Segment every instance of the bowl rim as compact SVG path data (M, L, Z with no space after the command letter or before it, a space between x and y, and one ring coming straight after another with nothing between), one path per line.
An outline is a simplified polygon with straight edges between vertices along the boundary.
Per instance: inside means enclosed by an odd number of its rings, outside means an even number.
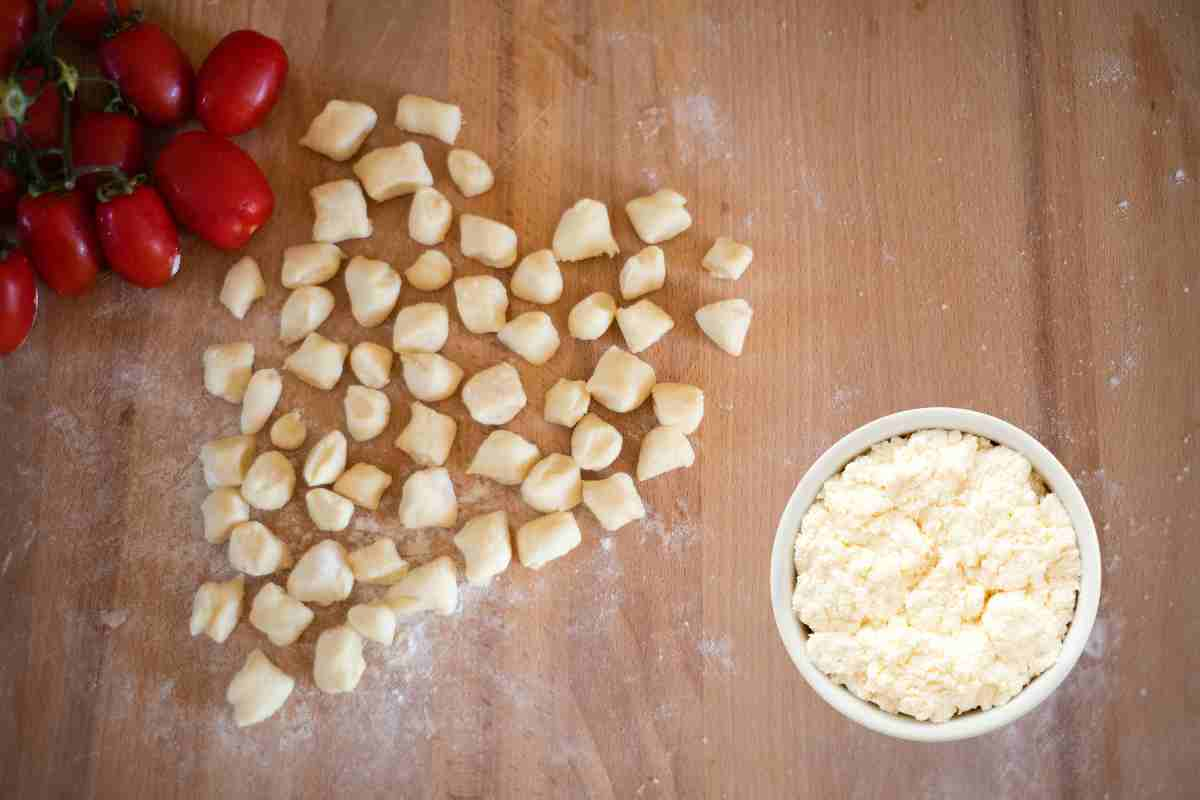
M1007 725L1035 708L1063 682L1084 650L1097 615L1101 584L1101 566L1098 537L1089 508L1074 479L1060 461L1030 434L1001 419L975 410L947 407L927 407L896 412L863 425L838 440L815 461L797 484L780 518L772 550L770 586L773 611L781 642L804 678L823 699L848 718L872 730L899 739L922 742L950 742L982 735ZM1076 532L1081 560L1081 576L1075 611L1057 661L1005 704L985 711L974 710L939 724L892 713L861 699L823 674L807 659L804 629L791 607L795 581L794 542L802 518L826 480L841 470L845 464L881 441L927 429L956 430L981 436L1023 454L1063 504Z

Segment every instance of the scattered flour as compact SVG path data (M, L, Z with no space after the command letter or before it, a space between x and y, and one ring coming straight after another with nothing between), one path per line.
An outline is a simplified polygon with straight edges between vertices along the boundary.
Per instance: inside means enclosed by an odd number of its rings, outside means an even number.
M736 671L736 665L733 654L732 644L727 636L719 639L707 638L699 640L698 650L705 663L705 672L712 673L730 674Z
M100 624L107 629L112 630L119 628L127 622L130 616L130 611L127 609L112 609L101 612L100 617Z

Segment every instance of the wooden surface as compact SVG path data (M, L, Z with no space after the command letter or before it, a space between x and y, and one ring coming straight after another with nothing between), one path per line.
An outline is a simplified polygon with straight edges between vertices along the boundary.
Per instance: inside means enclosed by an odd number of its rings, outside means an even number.
M249 25L283 40L293 62L285 95L264 129L240 140L266 169L279 200L274 220L250 242L272 288L240 325L215 302L230 256L188 240L184 270L169 288L147 294L110 277L81 301L47 295L31 342L0 369L0 793L7 797L1181 797L1200 753L1200 644L1197 517L1200 497L1200 6L1192 2L916 2L704 3L223 3L183 0L148 4L198 61L224 32ZM669 185L687 195L696 225L668 246L669 286L652 298L676 317L677 329L646 354L661 378L696 383L708 393L695 468L644 485L651 520L606 537L583 510L584 545L538 574L515 566L489 591L466 591L461 614L407 625L394 648L368 647L368 673L353 696L322 696L308 673L315 635L342 612L323 612L298 645L281 652L244 622L224 647L186 635L192 593L201 580L231 574L222 550L201 540L199 444L236 429L237 409L201 392L200 350L209 343L252 339L260 366L279 366L280 250L309 236L309 187L350 172L295 145L310 119L332 96L368 101L381 115L368 147L406 140L390 121L402 92L453 99L466 113L461 142L496 165L497 188L467 202L448 185L442 144L421 139L438 184L457 207L513 223L525 252L548 244L561 210L583 195L609 202L624 256L639 246L621 206L634 195ZM768 604L768 555L779 513L813 458L850 429L890 411L931 404L961 405L1002 416L1042 439L1078 478L1101 530L1105 591L1088 650L1057 694L1014 726L978 740L935 747L890 741L844 720L803 683L778 640ZM388 387L395 413L385 436L351 452L397 474L380 514L357 512L347 543L392 534L416 560L448 549L448 536L400 532L395 510L409 461L390 444L409 416L399 377ZM222 697L231 675L256 646L298 677L298 689L277 718L239 732ZM568 340L546 370L519 364L532 403L513 425L548 449L566 449L568 433L540 422L541 395L555 376L585 377L616 331L594 345ZM690 316L703 302L743 296L756 308L745 356L734 360L704 341ZM467 514L503 506L529 517L513 495L464 476L464 465L484 435L456 399L444 404L462 423L450 466ZM407 199L371 207L377 236L345 247L407 267L420 250L406 235ZM752 243L755 263L736 285L705 278L698 260L717 234ZM346 379L328 395L286 378L282 409L303 408L318 433L339 423ZM561 329L570 305L597 288L615 292L618 260L567 266L565 299L551 311ZM447 353L472 371L509 356L492 338L468 336L456 320ZM390 326L364 332L351 321L340 277L337 313L322 331L344 340L390 342ZM299 501L264 519L298 549L314 539ZM618 467L629 469L652 414L645 408L619 422L629 437ZM447 245L458 274L485 273ZM406 287L402 304L427 298Z

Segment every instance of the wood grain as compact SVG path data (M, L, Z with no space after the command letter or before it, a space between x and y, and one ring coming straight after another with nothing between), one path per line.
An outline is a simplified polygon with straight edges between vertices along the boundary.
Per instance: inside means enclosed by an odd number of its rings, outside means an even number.
M148 2L197 62L225 31L251 26L283 40L293 63L284 97L264 128L239 140L266 169L279 201L275 216L246 249L262 263L272 289L239 325L215 301L230 256L188 240L184 270L168 289L145 293L109 277L86 299L42 298L41 318L27 347L0 362L0 674L0 796L87 797L1182 797L1200 751L1200 593L1197 589L1200 419L1200 5L1185 1L715 3L321 2ZM656 186L685 193L697 224L667 247L669 286L654 298L677 319L676 331L646 354L661 378L696 383L709 394L695 468L644 484L651 520L606 537L584 511L585 545L539 574L514 567L490 591L468 590L460 616L415 622L392 649L370 648L364 683L353 696L322 696L309 677L313 641L341 612L325 611L296 647L273 649L245 622L223 647L185 634L192 593L201 580L230 573L223 552L200 537L198 445L236 429L236 408L201 393L200 350L211 342L254 340L260 365L278 365L287 351L275 341L280 251L309 236L308 188L349 171L295 145L310 119L331 96L368 101L382 116L368 147L405 140L389 121L402 92L452 98L466 110L462 142L496 165L497 188L469 201L446 189L456 208L511 222L525 252L548 244L561 210L583 195L609 202L622 251L638 247L622 203ZM805 685L778 642L768 603L768 555L779 513L806 466L844 432L890 411L930 404L962 405L1002 416L1041 438L1079 479L1101 530L1105 591L1095 632L1077 668L1051 700L1007 730L973 741L933 747L893 742L846 722ZM398 476L380 514L358 513L347 542L393 534L415 559L449 550L447 535L404 535L396 521L397 486L412 466L390 443L407 419L408 397L396 378L389 431L351 456L387 466ZM234 729L223 690L250 648L263 646L300 684L279 716L245 732ZM519 365L532 404L513 425L547 449L566 449L569 433L540 422L541 395L557 375L584 377L616 333L592 344L568 340L546 371ZM742 295L757 311L744 357L734 360L705 342L690 317L700 304ZM444 404L462 422L451 465L467 513L503 506L527 519L521 503L465 476L465 464L484 435L456 399ZM421 250L406 235L407 200L371 207L378 234L346 248L406 267ZM706 278L698 261L717 234L752 243L756 261L737 285ZM566 296L550 313L562 330L569 305L598 288L615 292L617 261L568 266ZM341 390L323 394L287 378L282 408L303 408L316 432L341 424ZM471 372L507 356L493 339L466 335L457 322L447 353ZM343 340L390 342L390 328L358 329L337 280L338 310L323 331ZM298 549L315 538L297 502L263 518ZM629 440L617 468L629 469L653 415L645 408L619 421ZM448 187L442 144L421 139L439 186ZM447 247L459 275L486 272Z

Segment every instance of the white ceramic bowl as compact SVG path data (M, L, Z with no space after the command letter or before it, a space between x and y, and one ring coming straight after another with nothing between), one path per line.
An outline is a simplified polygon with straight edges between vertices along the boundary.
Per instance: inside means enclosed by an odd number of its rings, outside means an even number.
M1033 709L1055 690L1071 670L1084 649L1097 614L1101 582L1101 562L1095 526L1083 496L1065 467L1032 436L1006 422L981 412L951 408L924 408L900 412L878 419L846 435L822 455L806 473L792 495L780 519L771 557L771 590L773 610L782 642L804 678L828 703L849 718L879 733L902 739L929 742L953 741L981 735L1006 725ZM825 481L877 442L925 429L949 429L975 434L1024 454L1063 504L1076 531L1081 559L1081 585L1074 615L1057 661L1006 704L984 711L970 711L942 723L925 722L889 712L862 700L818 670L810 661L805 649L806 630L791 608L795 582L794 543L802 518Z

